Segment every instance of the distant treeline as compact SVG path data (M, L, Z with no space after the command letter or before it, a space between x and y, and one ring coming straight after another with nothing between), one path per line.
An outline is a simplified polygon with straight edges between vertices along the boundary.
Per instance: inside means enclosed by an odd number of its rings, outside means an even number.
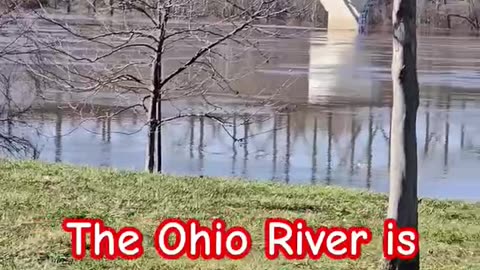
M431 28L470 29L478 31L480 30L480 0L417 0L417 22L419 25L428 26ZM377 0L377 4L369 14L369 23L375 25L381 25L391 27L392 10L393 0Z
M99 13L112 15L121 12L131 12L132 5L141 6L141 4L155 6L156 0L131 1L125 0L23 0L20 5L24 8L33 9L38 8L41 6L53 9L58 9L63 12L69 12L77 14L86 14ZM285 10L285 12L277 13L274 17L262 23L274 24L303 26L326 27L327 23L327 13L324 9L319 0L276 0L273 12ZM201 18L223 18L241 14L242 10L234 6L247 7L254 3L258 3L258 0L234 0L230 1L222 0L172 0L176 7L171 11L174 16L178 17ZM6 5L19 4L18 0L0 0Z
M417 0L417 12L419 24L442 28L470 28L480 30L480 0L451 0L447 1L435 0ZM166 0L0 0L0 9L11 8L17 6L27 9L35 9L41 6L63 12L78 14L107 14L112 15L124 12L132 13L132 5L141 7L142 5L155 7L157 2ZM275 11L286 10L267 20L260 22L266 24L322 27L327 27L328 15L319 0L275 0ZM175 7L171 11L173 16L178 18L203 19L225 18L242 13L242 10L234 6L247 7L261 0L171 0ZM392 0L378 0L377 4L372 7L368 14L369 25L373 25L391 27Z

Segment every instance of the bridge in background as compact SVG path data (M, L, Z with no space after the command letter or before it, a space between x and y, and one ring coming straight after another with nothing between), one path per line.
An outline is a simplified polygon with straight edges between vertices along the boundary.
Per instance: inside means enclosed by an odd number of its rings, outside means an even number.
M368 31L368 22L369 12L376 6L378 6L378 0L319 0L328 13L328 30L361 30L361 32ZM445 6L445 9L450 10L455 10L459 14L458 10L466 10L469 8L463 2L456 0L455 3L451 3ZM424 12L428 4L428 0L417 0L417 16L420 17Z
M367 2L373 2L368 0L320 0L325 9L328 13L328 30L358 30L362 17L362 13L365 9Z

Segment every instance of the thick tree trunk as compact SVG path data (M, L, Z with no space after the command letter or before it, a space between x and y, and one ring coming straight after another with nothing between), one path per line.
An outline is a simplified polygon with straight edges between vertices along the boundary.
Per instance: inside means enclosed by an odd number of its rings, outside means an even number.
M392 14L393 26L393 51L392 68L393 90L393 102L391 126L390 181L390 187L388 217L396 220L399 227L418 228L417 176L417 153L416 130L416 117L419 100L419 91L416 67L416 51L417 47L416 34L416 0L395 0ZM383 269L394 270L414 270L419 269L419 257L410 261L395 260L387 262Z

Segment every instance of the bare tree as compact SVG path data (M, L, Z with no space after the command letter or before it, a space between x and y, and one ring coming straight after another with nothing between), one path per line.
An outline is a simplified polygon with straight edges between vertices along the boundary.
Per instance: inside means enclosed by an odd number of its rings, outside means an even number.
M453 17L459 18L465 21L470 25L471 29L480 30L480 0L468 0L468 10L467 15L455 14L448 14L447 16L447 20L448 28L452 28L452 24L451 22Z
M393 98L392 116L391 120L390 185L388 218L395 219L400 228L418 228L417 172L416 114L419 103L419 89L417 77L416 62L417 41L416 34L416 0L395 0L393 10L393 53L392 64ZM418 256L413 260L409 261L399 260L388 261L382 269L388 270L412 270L419 269L419 260Z
M210 93L234 96L242 95L232 82L251 71L245 70L237 72L233 76L221 68L220 62L237 61L250 51L255 50L263 59L259 64L269 62L268 53L262 51L258 44L251 39L256 35L274 35L278 33L255 26L272 17L276 17L289 11L289 7L278 8L276 0L270 1L266 0L232 1L222 1L222 5L228 5L230 15L213 18L204 18L198 7L201 1L191 0L171 0L131 1L125 0L114 3L117 9L131 10L131 14L125 13L122 20L115 18L108 21L98 21L98 26L94 28L70 27L69 22L56 19L45 12L37 13L42 22L59 28L65 35L60 37L42 34L41 25L30 39L39 49L36 60L29 64L30 70L57 90L86 98L81 102L72 102L72 107L79 109L95 96L106 94L121 96L126 102L111 117L128 110L145 110L147 114L148 137L147 144L146 167L148 171L161 171L161 124L183 117L202 116L223 123L227 122L214 113L225 110L208 98ZM178 109L178 114L167 116L162 115L162 101L171 103L193 97L201 101L210 109L206 111L196 111L191 108ZM272 93L263 96L260 90L259 101L263 104L272 100ZM82 51L76 45L80 42L88 46L88 51ZM172 53L182 47L187 48L180 56ZM211 5L219 6L217 1L208 1ZM229 48L234 48L233 52L227 52Z
M19 19L19 14L26 12L22 8L31 6L31 2L27 1L2 1L0 4L0 30L3 34L0 38L0 62L1 66L0 71L0 151L2 155L14 156L18 155L37 155L37 151L35 147L24 135L14 131L28 126L24 120L25 116L28 116L37 93L35 89L36 84L31 80L31 76L19 62L24 57L35 51L26 46L26 36L29 31L29 24Z

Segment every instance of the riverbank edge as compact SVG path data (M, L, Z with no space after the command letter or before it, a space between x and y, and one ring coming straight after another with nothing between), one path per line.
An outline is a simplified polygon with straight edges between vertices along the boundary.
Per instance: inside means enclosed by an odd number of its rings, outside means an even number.
M231 179L188 177L128 172L35 162L1 161L0 166L0 182L2 192L0 207L3 211L0 221L0 268L7 269L211 269L376 269L381 256L381 244L382 226L386 211L387 198L383 195L334 187L290 186L276 184L256 183ZM423 199L419 205L422 269L480 269L480 203L471 203ZM371 228L374 240L362 250L362 257L357 261L332 261L324 258L319 261L267 261L263 255L263 222L272 216L292 220L299 218L304 219L311 227L332 226L352 227L361 226ZM199 219L204 225L210 225L213 218L221 218L230 226L243 226L251 233L253 241L252 252L244 261L164 261L157 256L153 247L153 232L161 221L171 217ZM61 222L66 218L100 218L108 225L116 229L127 226L137 227L144 235L145 256L136 261L94 261L89 259L78 262L71 259L69 236L61 230Z

